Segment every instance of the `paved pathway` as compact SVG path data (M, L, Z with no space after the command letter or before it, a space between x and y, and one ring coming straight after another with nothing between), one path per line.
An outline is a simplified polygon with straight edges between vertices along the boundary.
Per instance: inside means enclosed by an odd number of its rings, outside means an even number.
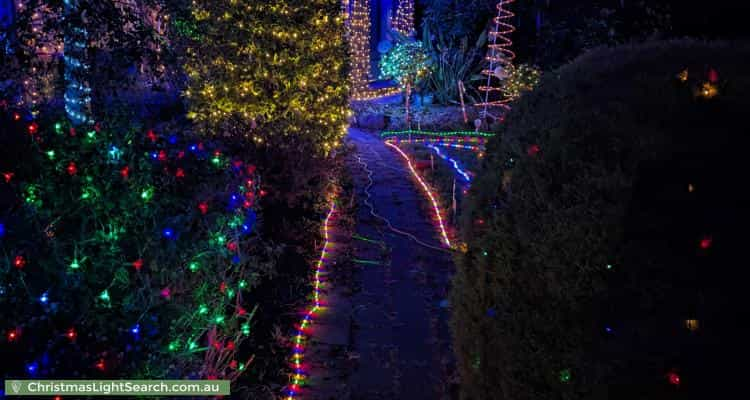
M441 247L436 228L431 221L425 197L418 189L402 159L384 144L376 135L352 129L348 139L358 149L349 161L348 166L356 186L357 224L352 242L354 274L347 288L335 287L329 295L330 311L320 323L312 356L313 366L307 398L322 400L450 399L453 366L446 303L453 266L451 255L422 246L405 236L392 232L383 221L371 215L365 191L369 186L369 201L379 215L389 220L394 227L412 234L422 241L436 247ZM367 171L372 171L372 186Z

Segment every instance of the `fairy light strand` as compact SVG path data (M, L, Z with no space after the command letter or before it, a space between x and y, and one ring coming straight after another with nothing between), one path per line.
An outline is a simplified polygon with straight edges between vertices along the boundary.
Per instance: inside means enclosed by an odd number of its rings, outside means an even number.
M433 145L428 144L425 146L433 150L434 150L437 155L444 160L449 162L458 173L460 175L464 178L466 182L471 182L471 178L470 174L461 167L456 160L450 157L445 154L443 154L439 148Z
M386 141L385 144L390 147L396 150L406 162L411 172L429 198L435 214L440 232L442 242L448 247L452 247L452 245L448 235L441 211L436 198L432 191L416 171L412 162L406 153L397 146L389 141Z
M495 137L493 133L469 131L436 132L416 130L406 130L404 131L385 131L380 134L381 138L385 138L409 136L422 136L445 137L453 136L482 137Z
M293 372L286 400L292 400L299 397L300 387L304 383L307 372L303 367L303 362L305 350L305 343L309 337L304 331L314 322L315 314L321 309L321 288L323 284L322 277L326 270L325 266L334 247L334 244L331 239L331 224L338 210L335 201L335 196L330 201L330 208L322 227L324 240L324 244L319 258L315 265L315 272L313 282L313 301L300 321L298 329L293 338L293 351L292 358Z

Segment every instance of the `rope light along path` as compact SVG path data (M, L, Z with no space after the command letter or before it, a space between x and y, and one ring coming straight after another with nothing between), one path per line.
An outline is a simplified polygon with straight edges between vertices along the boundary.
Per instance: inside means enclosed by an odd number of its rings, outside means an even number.
M315 315L321 308L321 289L323 280L322 276L326 271L326 265L329 260L329 256L335 246L331 239L332 222L338 212L335 195L332 195L330 201L331 205L322 227L324 239L324 244L319 258L315 265L313 300L311 304L298 325L297 331L293 339L293 346L292 363L293 373L286 400L292 400L299 397L300 387L305 381L307 374L303 362L306 342L311 335L307 332L308 326L314 322Z
M489 67L481 72L487 76L486 84L477 88L481 91L485 93L483 102L475 104L483 109L482 114L482 118L486 118L493 115L488 114L490 107L499 107L507 110L510 108L507 103L512 100L503 94L503 88L498 85L493 85L493 77L501 80L505 77L501 74L507 72L516 56L514 52L509 49L512 45L509 35L515 31L515 27L507 22L509 20L515 16L515 14L505 9L505 5L512 3L516 0L500 0L497 5L498 15L494 19L495 25L494 29L488 33L491 41L486 59L489 63ZM499 93L501 98L494 100L490 98L493 93Z
M440 230L442 242L448 247L453 247L448 236L443 218L435 196L429 187L419 175L416 171L411 160L409 158L399 147L388 141L384 144L394 149L404 158L412 174L418 181L429 198L432 204Z
M436 132L428 131L408 130L403 131L385 131L380 134L381 138L400 137L407 136L422 136L445 137L457 136L466 137L494 137L495 134L486 132L464 131L456 131Z
M438 156L444 160L445 160L452 164L453 168L464 178L466 182L471 182L471 177L469 173L461 168L457 161L450 157L442 153L438 147L428 144L427 147L435 151Z
M401 230L393 226L390 220L376 213L374 206L371 201L372 196L370 190L374 184L373 176L374 172L369 167L367 163L359 156L357 156L357 161L363 168L367 174L369 183L365 188L364 191L367 198L363 201L367 205L370 210L370 215L386 224L389 229L393 232L406 237L423 247L442 252L450 253L450 250L433 246L422 241L412 234ZM370 149L373 155L377 156L374 150Z

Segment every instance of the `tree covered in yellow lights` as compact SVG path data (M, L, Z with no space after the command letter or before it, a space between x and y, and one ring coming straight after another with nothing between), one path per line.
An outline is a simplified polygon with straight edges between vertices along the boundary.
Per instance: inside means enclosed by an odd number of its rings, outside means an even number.
M324 154L336 146L345 132L349 89L346 82L347 53L344 38L344 21L340 0L196 0L191 2L191 12L181 31L187 39L185 69L189 83L185 95L188 101L189 117L213 134L243 136L259 145L279 146L313 154Z

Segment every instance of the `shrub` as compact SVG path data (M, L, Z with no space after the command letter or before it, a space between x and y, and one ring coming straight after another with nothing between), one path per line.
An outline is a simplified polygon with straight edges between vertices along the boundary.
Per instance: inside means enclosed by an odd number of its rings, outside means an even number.
M594 50L541 79L540 88L518 99L498 137L489 142L486 159L463 214L462 229L469 250L460 256L452 295L454 336L464 399L692 398L711 397L734 383L721 374L742 372L741 356L734 362L725 355L745 348L733 321L741 312L744 272L735 266L741 241L736 223L743 215L743 200L736 194L746 137L737 135L746 118L750 48L747 44L711 43L682 40ZM702 96L701 89L708 83L719 92L711 99ZM677 74L687 68L687 76Z

